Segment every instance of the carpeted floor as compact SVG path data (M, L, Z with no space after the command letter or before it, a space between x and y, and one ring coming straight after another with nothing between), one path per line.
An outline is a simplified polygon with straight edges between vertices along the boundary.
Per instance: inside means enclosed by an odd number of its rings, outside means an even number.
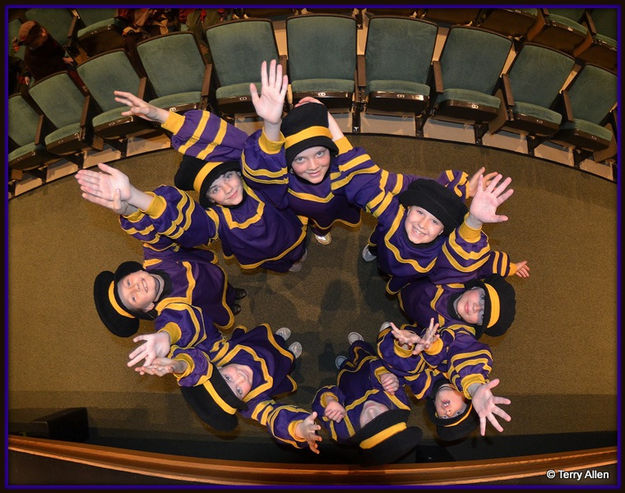
M513 420L504 426L506 435L527 435L617 430L617 185L567 167L495 149L445 142L386 136L361 135L349 137L355 145L363 145L380 165L388 169L434 177L445 168L459 168L471 172L482 166L511 176L514 195L500 210L511 218L507 223L486 226L493 247L509 252L513 261L528 260L532 271L529 279L512 278L517 294L517 315L513 327L501 338L483 337L494 348L493 376L502 379L496 392L513 400L508 410ZM82 200L74 178L69 176L9 201L8 256L8 409L34 418L50 410L87 406L90 426L101 435L157 439L178 436L214 443L217 456L220 440L244 445L249 438L270 444L271 438L257 424L242 422L238 433L222 439L202 426L185 404L172 377L140 376L126 366L127 356L135 346L131 340L115 338L101 325L92 302L92 282L99 271L114 268L123 260L141 260L140 244L120 231L115 214ZM359 230L335 229L331 246L309 243L309 254L302 271L285 275L263 272L243 274L236 264L220 262L229 274L231 283L249 291L236 322L249 326L266 321L276 329L286 324L305 349L294 373L300 390L285 399L308 407L317 387L334 381L336 353L347 349L346 333L357 329L372 343L380 325L384 320L404 321L395 301L384 295L384 284L373 264L364 264L359 253L375 222L366 215ZM146 190L171 181L180 158L175 150L163 150L114 163L139 187ZM415 402L411 421L421 426L429 440L433 431L424 419L422 403ZM149 323L139 330L150 331ZM498 433L489 427L488 436Z

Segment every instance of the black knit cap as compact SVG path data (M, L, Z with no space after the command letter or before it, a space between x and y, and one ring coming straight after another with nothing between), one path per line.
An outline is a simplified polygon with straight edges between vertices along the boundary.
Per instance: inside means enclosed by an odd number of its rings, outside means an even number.
M109 271L100 272L96 278L94 284L94 300L99 317L106 327L114 334L121 337L129 337L136 333L139 327L139 317L131 310L125 307L118 293L117 287L119 282L129 274L144 269L140 263L132 261L128 261L121 264L114 273Z
M401 192L398 196L400 202L404 207L415 206L421 207L437 218L444 226L443 234L448 235L458 226L462 223L464 217L468 210L463 200L450 190L434 180L428 179L418 179L408 185L405 191Z
M236 414L237 410L243 410L247 409L247 405L234 394L216 367L210 363L208 371L208 380L203 381L203 384L192 387L181 387L181 391L185 399L201 420L216 430L221 431L230 431L236 428L238 422Z
M241 163L238 161L214 162L207 162L191 156L184 155L174 179L175 186L183 190L194 190L198 192L200 205L205 208L209 208L213 205L207 195L207 191L213 182L222 175L231 170L241 171Z
M514 320L516 303L515 298L515 291L512 285L499 275L494 274L483 280L472 280L465 284L465 289L471 289L474 287L480 287L485 290L483 321L481 326L476 325L476 338L478 338L484 333L493 337L503 335L511 325Z
M409 427L405 424L411 411L400 409L392 409L377 416L364 426L349 439L349 443L358 447L360 452L360 460L363 465L377 465L391 463L396 461L407 454L417 446L422 437L422 430L417 426Z
M285 157L287 165L290 168L295 157L301 152L311 147L318 146L322 146L328 148L333 157L338 154L338 149L335 143L333 142L331 133L328 127L328 114L327 109L324 105L316 103L307 103L294 108L283 118L281 126L281 131L286 139L285 146Z
M471 400L468 402L465 410L461 415L448 419L444 419L437 416L435 407L434 400L441 386L450 382L442 378L435 382L432 390L426 400L426 410L430 419L436 426L436 430L439 438L444 441L449 442L459 440L467 436L479 426L479 417L473 408Z

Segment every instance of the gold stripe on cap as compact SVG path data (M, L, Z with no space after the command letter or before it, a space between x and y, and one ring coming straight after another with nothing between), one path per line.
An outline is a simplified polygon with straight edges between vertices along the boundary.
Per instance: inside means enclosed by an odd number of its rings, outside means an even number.
M383 430L364 440L360 444L360 448L365 449L369 449L374 447L383 441L392 436L406 429L407 427L406 422L402 422L391 426Z
M213 372L218 371L216 367L212 365L212 370L211 374L207 380L203 384L206 389L217 405L224 411L229 414L236 414L236 409L228 404L217 392L210 380L212 376ZM218 377L221 378L221 376Z
M492 327L498 320L500 316L500 300L497 291L489 284L485 283L490 299L491 303L491 308L490 317L488 322L487 327L488 328Z
M300 142L310 138L323 136L328 138L332 141L332 135L330 131L327 127L323 126L311 126L292 135L286 137L285 144L285 150L292 146Z
M115 297L114 288L114 281L112 281L109 286L108 293L109 301L116 312L121 315L128 318L134 319L136 317L125 310L117 301Z
M224 162L207 162L198 173L195 178L193 184L193 189L199 193L202 185L207 175L215 169L215 168L220 165Z

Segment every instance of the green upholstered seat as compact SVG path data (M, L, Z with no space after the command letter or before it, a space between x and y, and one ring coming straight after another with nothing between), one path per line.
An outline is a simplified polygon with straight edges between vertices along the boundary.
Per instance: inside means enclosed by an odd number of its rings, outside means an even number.
M559 132L554 136L554 140L562 141L573 144L576 148L595 151L605 148L609 145L613 135L611 131L603 126L608 115L617 102L617 77L615 73L594 65L586 64L580 71L565 90L571 112L563 123Z
M431 64L438 28L435 23L408 17L386 16L372 16L369 23L365 48L365 61L364 74L359 74L359 86L364 76L365 84L363 93L366 112L382 111L387 112L413 113L416 118L416 132L419 133L430 101Z
M216 81L215 97L218 112L223 116L230 117L237 113L253 113L254 109L250 98L249 83L256 83L260 90L260 69L262 61L279 60L279 54L272 23L267 19L250 18L231 21L215 24L206 29L206 37L212 55L214 73Z
M528 40L555 48L572 54L576 47L582 43L588 34L588 30L586 26L581 23L584 15L585 8L574 8L554 9L550 8L548 9L541 9L542 16L544 20L544 24L538 32L528 35Z
M356 85L356 41L357 27L356 20L352 17L342 15L322 14L310 14L289 17L286 22L288 62L288 69L294 102L306 96L312 96L318 98L331 108L351 109Z
M156 97L148 101L155 106L167 109L175 106L180 113L189 109L206 109L208 102L208 93L202 98L202 89L207 72L207 66L194 36L191 32L176 32L150 38L137 44L137 52Z
M93 56L96 54L118 48L123 47L124 41L121 34L122 30L120 23L116 18L117 9L113 8L95 8L81 7L76 10L84 26L77 31L76 35L78 44L84 49L88 56Z
M507 129L520 131L534 137L538 136L543 137L555 134L562 121L562 115L553 108L561 89L573 70L575 61L572 56L558 50L537 44L526 42L522 47L504 77L508 81L500 86L503 92L503 100L507 107L507 120L500 123ZM501 126L496 130L491 127L491 131L500 130Z
M38 127L40 124L41 115L24 98L20 93L9 96L7 108L8 112L8 136L13 145L14 149L8 154L8 161L9 169L16 169L23 170L37 167L54 158L54 157L47 152L43 143L36 142Z
M57 129L46 136L45 143L48 150L52 153L62 155L76 153L91 146L91 125L83 120L83 110L88 101L86 97L65 70L44 78L38 81L30 88L29 93L37 105Z
M590 35L584 43L574 53L579 60L585 63L592 63L616 72L618 52L617 45L618 34L617 29L618 13L617 9L611 8L595 8L588 11L586 21L590 31Z
M120 114L128 108L114 100L113 90L125 91L143 97L141 90L141 79L123 49L117 49L97 55L86 60L77 69L79 75L89 90L89 92L101 110L92 116L92 123L95 134L105 139L122 137L142 129L150 128L149 123L142 119L134 116L124 116Z
M451 26L438 61L434 62L435 87L436 93L432 109L432 116L438 119L465 122L476 124L476 142L480 143L481 134L485 131L484 124L494 119L500 111L501 100L493 94L512 46L511 38L481 28L464 26Z

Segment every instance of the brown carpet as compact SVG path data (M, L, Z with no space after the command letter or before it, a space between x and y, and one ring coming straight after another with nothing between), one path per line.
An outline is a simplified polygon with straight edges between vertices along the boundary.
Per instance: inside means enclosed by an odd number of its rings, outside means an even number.
M513 177L514 196L499 209L510 217L509 222L485 227L495 248L509 252L513 261L528 260L532 271L529 279L512 278L517 294L517 321L504 337L483 339L493 346L494 360L493 376L501 379L497 394L510 397L512 421L504 426L506 434L539 434L611 430L617 429L617 185L567 167L495 149L412 138L362 135L349 137L355 145L363 145L380 165L388 169L434 177L444 168L461 168L471 173L482 165ZM212 437L186 407L172 377L140 376L126 366L127 356L135 346L130 339L115 338L101 325L92 302L92 282L98 271L115 268L122 260L141 260L140 244L120 231L115 214L81 199L74 177L64 178L9 201L8 256L9 313L8 362L9 409L33 413L77 406L87 406L91 426L130 436L164 436L168 433L184 433L207 440ZM249 290L237 322L248 326L267 321L276 329L287 324L293 331L292 339L302 341L304 352L294 374L300 389L287 399L308 407L316 388L334 380L334 356L347 347L346 333L357 329L371 342L384 320L403 321L396 302L387 298L375 267L360 260L361 249L375 222L366 216L358 231L336 228L332 245L309 244L309 255L301 273L282 275L270 273L243 274L235 263L224 264L233 285ZM148 189L171 181L180 158L174 150L167 150L136 156L115 163L139 188ZM236 441L255 436L271 440L258 425L243 423ZM412 420L423 427L428 438L433 432L424 422L422 403L415 403ZM139 330L151 331L149 323Z

